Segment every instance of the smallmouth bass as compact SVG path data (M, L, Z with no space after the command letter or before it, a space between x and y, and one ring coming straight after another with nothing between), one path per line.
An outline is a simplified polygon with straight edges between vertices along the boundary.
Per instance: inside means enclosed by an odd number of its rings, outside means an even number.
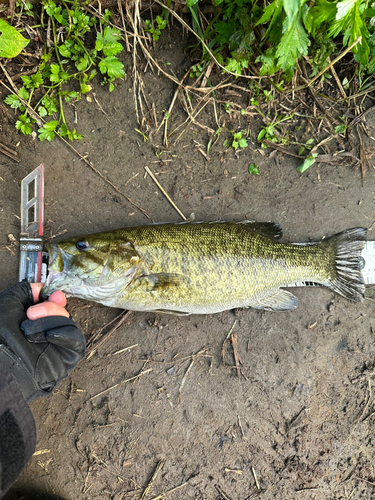
M282 243L274 239L282 234L279 224L244 221L239 223L203 223L159 224L121 229L67 239L57 244L47 245L49 256L49 273L41 295L44 299L54 291L61 290L69 296L96 301L107 306L139 311L164 312L174 314L208 314L235 308L249 307L274 311L283 311L297 308L297 298L290 292L280 289L296 282L307 281L322 284L353 301L363 301L365 288L360 270L360 256L366 237L366 228L349 229L317 243L295 244Z

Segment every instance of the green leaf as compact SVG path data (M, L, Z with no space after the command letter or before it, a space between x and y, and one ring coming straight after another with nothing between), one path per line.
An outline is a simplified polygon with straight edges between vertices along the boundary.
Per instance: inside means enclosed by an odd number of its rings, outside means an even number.
M274 0L272 3L265 7L262 17L257 21L256 26L260 24L264 24L270 20L276 9L278 4L277 0Z
M198 3L199 0L187 0L186 4L187 4L188 7L192 7L193 6L197 3Z
M271 75L275 73L278 69L277 61L275 57L275 52L273 48L271 49L267 49L266 53L260 56L259 55L255 62L262 62L263 64L260 70L260 76Z
M345 133L346 129L347 131L347 126L344 124L342 124L335 127L335 133L340 134Z
M61 81L61 79L59 76L60 70L60 66L57 64L54 63L50 65L51 74L49 78L50 78L51 82L55 82L57 83Z
M115 55L123 50L123 46L118 42L114 42L109 45L108 45L103 48L103 52L105 56L110 56Z
M351 12L357 2L357 0L345 0L341 2L338 2L337 5L336 20L338 21L344 18L347 14Z
M36 89L40 87L44 82L41 74L40 73L36 73L36 74L29 76L21 76L22 81L23 79L24 85L28 88L32 88Z
M253 163L249 165L248 170L250 174L256 175L260 175L260 172L257 166L255 166L257 165Z
M28 91L24 88L26 87L21 87L19 90L19 97L24 100L26 100L28 99L30 95Z
M67 136L69 131L66 125L64 124L62 124L59 129L58 132L62 137L63 137Z
M60 135L64 137L64 136L68 137L68 139L72 141L75 140L81 139L84 137L81 135L76 133L76 129L75 129L72 131L69 130L65 124L62 124L58 131Z
M123 47L121 43L118 42L120 35L120 31L114 28L107 26L104 31L103 35L98 32L97 34L97 38L95 46L95 51L103 50L104 56L113 56L122 51Z
M46 108L42 106L39 106L38 108L38 112L39 116L43 118L43 117L47 116L48 113L47 112Z
M261 140L265 135L267 131L266 128L263 128L258 135L257 140L259 143Z
M23 106L21 102L17 96L10 94L12 95L8 95L4 100L4 102L14 109L17 109Z
M55 138L56 133L52 131L48 131L43 129L40 129L38 130L39 134L38 138L39 136L40 141L42 141L46 140L50 142L51 141Z
M359 38L359 36L363 36L361 42L356 45L352 50L355 55L355 59L363 65L366 66L368 63L370 53L370 49L367 41L368 35L368 31L363 21L359 11L358 2L355 7L354 16L354 20L350 35L349 44L351 44Z
M296 15L301 8L305 0L284 0L283 2L284 6L284 10L287 16L288 23L290 28L292 24Z
M82 94L85 94L92 90L92 86L90 85L88 85L84 83L81 84L81 89L80 89Z
M21 115L16 123L16 129L21 131L22 133L26 135L30 135L32 133L32 129L30 125L31 123L31 119L28 117L24 115Z
M239 141L239 146L242 148L246 148L248 145L248 143L246 139L245 138L241 138Z
M24 38L14 27L10 26L7 22L0 18L0 57L9 58L14 58L28 45L29 41Z
M123 68L124 68L123 64L114 56L109 56L99 62L99 69L103 75L104 74L107 73L109 77L114 78L121 78L125 76Z
M89 64L89 59L86 53L84 56L80 58L78 62L76 62L76 66L77 70L81 72L86 70Z
M307 34L301 23L301 15L299 12L295 17L292 24L285 32L281 39L276 52L276 56L278 59L278 64L280 68L285 70L295 65L296 59L307 55L310 42ZM286 28L285 22L283 27Z
M330 24L335 18L337 10L336 6L337 4L333 2L326 0L317 0L316 6L311 9L314 17L313 28L314 30L319 29L322 23L325 22Z
M60 54L64 57L70 58L71 56L71 52L67 46L65 45L61 45L59 48L59 50Z
M239 76L240 74L241 76L241 69L242 71L241 63L237 61L238 60L232 58L228 58L226 61L225 69L232 72Z
M38 130L39 134L39 138L41 142L45 140L50 141L55 137L55 131L58 124L58 120L54 120L44 124L42 128Z
M51 116L52 114L57 112L57 100L54 98L47 95L42 99L42 104L47 111L48 115Z
M51 120L53 121L46 122L43 127L44 130L53 131L55 131L58 124L58 121L56 120Z
M300 173L302 173L304 172L311 166L315 163L315 159L318 155L317 153L313 153L313 154L306 157L304 161L301 165L297 167L297 171Z

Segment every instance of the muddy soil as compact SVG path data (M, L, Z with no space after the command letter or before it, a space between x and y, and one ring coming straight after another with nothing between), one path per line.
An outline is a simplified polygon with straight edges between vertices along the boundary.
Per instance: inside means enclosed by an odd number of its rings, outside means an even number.
M323 288L297 288L299 307L291 312L279 313L239 310L208 316L175 317L133 312L127 321L90 359L85 359L51 397L31 403L37 425L39 454L33 457L6 499L23 498L24 492L47 492L68 499L140 499L148 483L153 482L145 498L190 499L294 499L303 500L375 498L375 484L373 428L375 421L373 387L375 344L374 303L370 299L355 305ZM148 166L187 218L194 211L196 220L255 220L279 222L283 228L285 241L304 242L356 226L370 227L374 219L375 178L371 170L362 188L360 173L347 166L315 165L302 175L297 173L295 160L267 150L263 157L255 141L238 155L224 152L221 136L207 161L196 147L196 141L206 148L210 134L193 124L177 143L161 155L162 133L144 143L135 116L130 54L123 57L128 78L118 83L112 95L94 81L96 100L77 102L78 131L86 137L74 146L156 222L182 220L143 169ZM20 163L0 157L0 205L1 245L6 243L8 233L19 237L20 185L22 178L41 163L45 164L45 206L46 236L67 232L58 238L152 222L60 142L42 143L16 134L11 111L2 124L2 141L18 146ZM69 299L68 308L87 338L122 312L82 300ZM181 78L190 64L182 48L188 43L176 26L160 43L157 60ZM149 70L142 75L150 108L154 102L159 124L174 95L175 84ZM18 253L2 249L0 287L5 289L17 280ZM225 344L225 365L221 359L223 343L233 324L242 361L240 379L234 366L232 344ZM214 109L210 104L200 116L200 121L215 129ZM176 104L170 130L187 117ZM228 128L244 128L237 116L226 114ZM260 129L255 117L248 117L247 124L255 138ZM249 175L248 164L257 163L261 176ZM125 382L143 370L147 373L130 382ZM72 107L66 114L74 117Z

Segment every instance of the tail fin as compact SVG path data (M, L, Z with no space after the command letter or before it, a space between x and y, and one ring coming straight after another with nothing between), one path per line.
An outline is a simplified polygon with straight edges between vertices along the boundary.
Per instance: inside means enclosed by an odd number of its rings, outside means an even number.
M335 270L328 285L333 290L350 300L358 302L364 300L365 288L363 278L360 268L361 258L361 253L364 247L366 238L367 230L364 228L353 228L335 235L325 240L334 253L334 266Z

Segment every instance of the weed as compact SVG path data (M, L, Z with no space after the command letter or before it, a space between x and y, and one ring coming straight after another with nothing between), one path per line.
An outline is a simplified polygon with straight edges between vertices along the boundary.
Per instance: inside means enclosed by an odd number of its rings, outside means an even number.
M249 165L248 170L250 174L256 175L260 175L260 172L257 166L255 166L257 165L253 163Z
M228 131L232 134L232 138L230 140L226 139L223 144L223 146L227 148L231 147L235 150L245 148L249 145L245 137L247 133L247 131L245 130L238 131L240 132Z
M308 169L308 168L314 164L316 160L314 159L319 155L316 153L312 153L312 154L306 157L304 161L301 165L297 167L297 171L300 173L302 173Z
M282 135L282 132L278 126L280 124L292 118L295 115L291 115L286 117L278 116L276 121L270 123L263 127L259 133L257 139L258 142L261 142L263 138L271 142L283 144L287 144L289 142L289 138ZM268 147L262 144L262 147Z
M53 45L50 49L46 47L36 73L30 76L21 76L24 85L19 89L18 95L9 95L4 102L21 113L16 123L16 128L26 135L31 134L35 119L30 116L29 107L31 107L43 118L59 113L59 117L44 124L42 128L38 129L40 141L46 140L50 141L55 137L56 133L71 140L79 139L84 137L77 133L76 129L70 130L67 123L64 112L64 102L69 104L80 99L92 89L90 82L97 74L99 70L103 77L102 85L109 84L109 90L114 91L114 80L124 77L123 64L117 59L117 54L123 50L123 46L119 41L120 31L108 25L111 15L107 9L100 23L104 26L102 32L97 32L94 47L90 49L85 42L85 36L97 22L95 18L87 15L76 0L68 4L57 5L53 0L43 0L43 11L49 19L52 27ZM75 80L79 82L79 90L70 90L67 85ZM25 100L28 106L24 105Z
M303 0L281 0L265 1L263 5L253 0L212 0L213 5L218 9L204 33L197 19L198 0L187 0L193 19L193 28L215 53L218 60L226 69L239 75L254 61L261 64L260 75L271 75L280 70L284 72L286 79L290 80L296 67L296 62L302 58L308 58L312 68L312 77L328 65L328 58L343 47L359 42L351 49L358 66L358 73L375 72L375 6L368 0L317 0L310 2ZM207 60L209 56L203 47L203 59ZM329 74L325 73L322 78L331 78Z
M150 21L152 20L146 20L144 29L145 31L150 33L156 42L159 38L163 29L167 26L167 19L165 19L161 16L157 16L155 20L156 25L157 27Z

